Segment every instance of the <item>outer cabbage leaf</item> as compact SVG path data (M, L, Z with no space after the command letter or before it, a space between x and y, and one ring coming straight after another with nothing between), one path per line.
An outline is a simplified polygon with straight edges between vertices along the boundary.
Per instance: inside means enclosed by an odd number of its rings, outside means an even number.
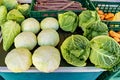
M5 22L2 26L1 28L3 41L3 49L6 51L10 50L9 49L12 45L14 41L14 38L20 33L21 29L20 30L20 25L14 21L8 20L10 21Z
M87 26L91 23L96 21L100 21L100 19L98 13L96 11L86 10L87 11L83 11L79 16L79 27L81 27L83 31L84 31Z
M23 14L16 9L12 9L14 10L9 11L7 15L7 20L11 20L15 21L19 23L20 23L26 18L22 15Z
M9 11L10 10L11 10L17 7L18 3L17 0L3 0L3 5L5 5Z
M3 3L3 0L0 0L0 5L4 4Z
M108 28L106 24L100 21L95 21L97 22L94 22L88 25L85 30L83 35L89 39L90 40L96 36L103 35L108 35Z
M19 72L23 72L29 69L32 64L32 55L30 51L28 49L24 48L16 48L12 50L6 55L5 59L5 63L8 69L12 71L13 72L18 73Z
M90 57L89 57L91 62L97 67L102 68L109 70L113 70L113 67L117 65L119 62L120 64L120 45L112 38L108 36L102 35L100 36L94 37L90 42L91 48L91 52Z
M90 51L90 47L89 40L83 36L79 35L73 35L69 37L65 39L66 40L62 43L61 48L61 52L63 57L67 62L68 63L75 66L85 66L86 64L86 60L88 59Z
M65 31L74 32L76 30L78 23L78 17L77 16L74 12L70 11L68 12L66 12L62 14L58 14L58 19L60 26L61 29Z
M0 6L0 26L6 21L7 11L7 10L5 6Z
M28 4L19 4L17 7L17 8L24 16L28 17L29 13L30 5Z

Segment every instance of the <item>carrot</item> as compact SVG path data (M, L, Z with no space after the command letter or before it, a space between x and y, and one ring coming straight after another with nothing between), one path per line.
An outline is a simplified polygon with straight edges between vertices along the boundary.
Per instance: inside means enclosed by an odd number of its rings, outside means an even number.
M109 30L109 34L111 37L115 37L120 38L120 34L119 34L116 32L111 30L110 32Z
M112 13L108 13L105 17L106 20L112 17L114 17L114 14Z
M112 21L114 17L110 17L112 18L105 19L108 20Z
M98 10L98 14L103 15L104 13L102 10Z
M120 42L120 39L118 37L114 37L112 38L118 42Z
M101 20L104 20L105 16L103 15L101 15L99 14Z
M116 32L119 34L120 34L120 31Z

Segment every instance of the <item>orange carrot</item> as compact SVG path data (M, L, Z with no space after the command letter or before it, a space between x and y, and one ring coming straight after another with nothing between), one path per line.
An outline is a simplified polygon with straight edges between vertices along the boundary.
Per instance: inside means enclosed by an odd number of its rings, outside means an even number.
M98 14L103 15L104 13L102 10L98 10Z
M120 39L118 37L114 37L112 38L118 42L120 42Z
M112 13L108 13L105 17L106 20L112 17L114 17L114 14Z
M112 30L111 31L110 29L109 34L111 37L115 37L120 38L120 34L119 34L116 32Z

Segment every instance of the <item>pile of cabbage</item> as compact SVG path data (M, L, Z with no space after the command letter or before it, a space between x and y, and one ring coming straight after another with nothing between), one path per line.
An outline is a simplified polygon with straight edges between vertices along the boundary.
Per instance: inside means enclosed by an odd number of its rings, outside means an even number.
M14 72L23 72L27 70L31 67L32 63L39 71L46 72L52 72L59 68L61 59L61 55L64 58L67 63L72 65L75 66L86 66L87 64L87 60L91 60L89 61L94 64L96 67L101 68L108 70L115 70L119 69L120 57L120 46L115 40L108 36L108 29L107 25L102 22L99 17L96 11L87 10L83 11L82 12L82 13L78 15L71 11L70 11L63 13L58 14L58 20L55 18L51 17L47 17L43 19L43 20L39 22L39 21L33 18L29 18L28 13L29 9L29 5L27 4L20 4L15 0L1 0L0 3L0 23L3 41L3 49L9 53L6 55L5 62L9 70L13 71ZM64 40L60 46L60 49L55 48L59 43L61 39L59 38L61 38L58 32L59 28L64 32L69 33L73 33L75 34L73 34L69 36ZM78 28L82 28L83 34L81 35L79 34L74 33L78 29ZM14 49L13 47L14 44Z
M58 21L54 18L53 17L49 17L40 22L34 18L29 18L28 12L30 7L29 4L20 4L15 0L0 0L0 23L3 41L3 49L8 52L8 53L5 58L5 63L8 69L13 72L17 73L18 72L23 72L28 70L32 65L33 64L39 71L46 72L52 72L58 68L60 64L61 59L59 50L56 47L58 44L60 40L59 35L57 31L59 27Z
M76 25L77 19L78 16L78 24L79 28L81 28L83 32L83 35L77 34L72 35L67 37L62 44L60 48L61 52L62 55L66 62L74 66L86 66L87 64L87 60L91 60L89 61L94 64L96 67L108 70L110 71L117 70L120 68L119 63L120 65L120 46L113 38L109 37L108 32L108 28L106 24L101 21L96 11L87 10L83 11L82 12L82 13L77 16L73 16L75 15L70 13L72 12L69 12L62 14L59 15L58 18L61 29L65 31L70 30L68 31L74 33L76 29L77 29L75 25Z

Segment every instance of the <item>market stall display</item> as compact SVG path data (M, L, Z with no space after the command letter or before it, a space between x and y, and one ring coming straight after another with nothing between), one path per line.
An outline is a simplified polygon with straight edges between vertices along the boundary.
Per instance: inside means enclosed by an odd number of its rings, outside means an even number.
M6 72L6 71L10 72L12 71L17 73L21 72L21 71L15 69L15 64L12 68L8 66L10 62L12 64L17 63L17 59L17 58L21 59L23 59L23 65L28 67L24 71L23 69L22 72L56 72L62 72L62 68L67 71L64 72L70 72L72 68L74 71L72 72L82 72L82 67L87 72L101 72L106 70L109 71L114 71L119 69L120 57L120 46L118 41L116 41L118 37L109 35L110 30L115 30L119 31L119 19L117 18L119 15L119 8L115 12L111 12L111 14L114 13L114 14L111 18L115 18L113 19L118 21L114 22L113 20L109 21L108 18L104 17L104 21L101 16L102 14L102 16L111 11L106 12L101 10L104 9L94 2L95 6L88 0L85 1L86 3L89 2L89 4L86 4L81 1L79 2L65 0L65 2L61 0L56 1L52 4L53 2L45 0L39 1L41 0L33 0L30 7L29 8L29 4L27 4L13 3L16 5L9 5L9 7L5 5L0 6L2 8L0 13L3 17L0 18L2 36L3 40L0 44L1 55L2 59L0 62L0 66L2 72ZM17 49L18 47L22 47L26 49L33 54L29 59L33 63L29 64L30 61L25 61L24 63L25 57L21 56L22 55L10 55L11 59L9 57L9 51L10 52ZM66 6L61 5L61 7L58 5L57 9L53 8L55 4L59 4L60 2L62 3L63 2ZM71 4L74 7L79 7L73 5L78 5L79 3L80 7L78 10L73 10L73 8L71 8ZM119 7L119 3L115 5L114 4L112 9L113 9L117 6ZM45 5L51 5L52 8L48 7L46 9ZM106 22L113 23L113 24L108 25ZM22 61L18 61L19 65L21 65ZM19 50L18 52L16 51L16 54L19 54ZM14 9L13 6L17 6ZM18 57L14 59L14 56ZM108 8L106 9L110 9L112 8ZM39 7L42 6L41 8ZM5 61L6 58L6 63ZM51 59L52 61L49 60ZM32 66L30 65L33 64Z

